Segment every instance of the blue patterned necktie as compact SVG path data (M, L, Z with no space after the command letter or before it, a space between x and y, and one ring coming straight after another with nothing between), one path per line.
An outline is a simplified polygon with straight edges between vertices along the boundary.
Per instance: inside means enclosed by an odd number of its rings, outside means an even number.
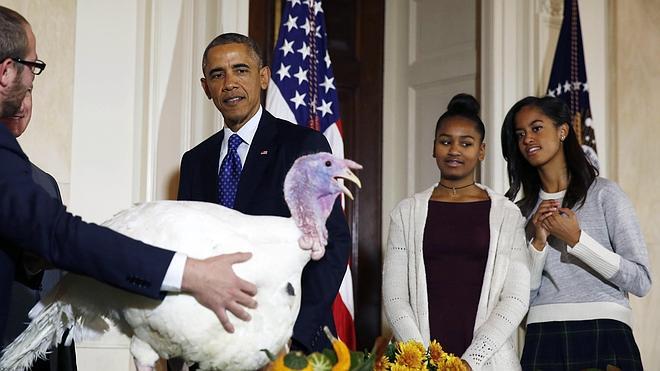
M237 152L237 148L243 141L238 134L233 134L229 137L228 144L228 151L221 165L218 176L218 187L219 203L224 206L230 208L234 208L235 198L236 198L237 188L242 168L241 160Z

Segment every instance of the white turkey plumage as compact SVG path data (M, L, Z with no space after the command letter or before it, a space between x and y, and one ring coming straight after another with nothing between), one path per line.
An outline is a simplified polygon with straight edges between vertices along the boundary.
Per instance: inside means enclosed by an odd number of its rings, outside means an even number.
M336 158L327 152L300 157L288 172L284 186L284 195L292 214L291 218L268 216L250 216L212 203L163 201L145 203L119 213L105 223L108 227L134 238L200 259L240 251L252 252L251 260L232 266L238 276L255 284L257 288L257 309L247 309L253 319L244 322L229 314L235 329L234 334L228 334L212 311L202 306L190 295L170 293L160 302L120 290L86 277L68 274L33 312L33 320L26 330L5 350L0 361L0 371L19 371L28 369L35 359L57 344L66 329L71 329L69 337L79 341L104 332L109 328L106 319L115 324L119 330L131 338L131 352L141 370L152 369L158 358L180 357L189 362L196 362L201 370L255 370L269 362L261 348L277 354L290 338L300 305L301 270L309 260L322 258L327 240L325 222L339 193L351 194L339 179L344 178L359 184L359 179L349 170L362 168L353 161Z

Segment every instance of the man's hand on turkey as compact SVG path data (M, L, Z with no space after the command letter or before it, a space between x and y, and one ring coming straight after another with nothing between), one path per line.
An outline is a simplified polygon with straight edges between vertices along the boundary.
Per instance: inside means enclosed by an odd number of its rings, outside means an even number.
M255 309L258 303L252 298L258 292L255 285L238 277L233 270L232 265L246 261L251 257L252 253L235 253L226 254L202 260L187 258L182 284L182 290L192 294L199 303L214 311L227 332L234 333L234 327L227 316L226 309L242 320L248 321L251 317L244 307Z

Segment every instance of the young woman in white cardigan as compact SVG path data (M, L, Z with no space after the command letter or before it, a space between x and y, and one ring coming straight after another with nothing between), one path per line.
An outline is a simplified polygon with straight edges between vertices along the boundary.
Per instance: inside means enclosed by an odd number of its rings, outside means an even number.
M521 368L515 347L516 329L527 311L530 285L529 261L524 232L525 219L513 203L485 186L475 183L475 170L485 156L484 126L478 115L479 105L475 98L466 94L459 94L450 101L447 112L440 117L436 125L433 155L440 171L438 183L432 187L400 202L391 214L388 244L385 254L383 274L383 297L385 313L396 339L400 341L417 340L428 346L430 340L438 340L446 351L459 355L474 370L515 370Z

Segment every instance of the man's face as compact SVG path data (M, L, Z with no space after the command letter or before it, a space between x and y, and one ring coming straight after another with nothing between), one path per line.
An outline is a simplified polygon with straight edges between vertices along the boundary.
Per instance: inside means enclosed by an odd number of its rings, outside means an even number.
M216 46L208 51L206 63L204 67L204 76L201 80L202 86L208 98L213 100L214 104L223 116L226 125L234 132L241 128L259 110L261 91L267 88L270 77L270 71L268 67L259 67L258 60L247 44L227 44Z
M34 78L32 71L26 66L21 66L15 61L12 67L16 76L8 86L3 94L1 107L0 118L8 118L16 115L21 108L25 96L28 91L31 91ZM26 55L20 57L26 60L33 61L37 59L36 46L36 42L35 37L29 25L25 25L25 30L28 42L28 46Z
M19 137L26 129L30 121L32 113L32 97L31 90L28 90L24 97L19 109L14 115L7 118L0 118L0 123L4 124L10 131L15 137Z

